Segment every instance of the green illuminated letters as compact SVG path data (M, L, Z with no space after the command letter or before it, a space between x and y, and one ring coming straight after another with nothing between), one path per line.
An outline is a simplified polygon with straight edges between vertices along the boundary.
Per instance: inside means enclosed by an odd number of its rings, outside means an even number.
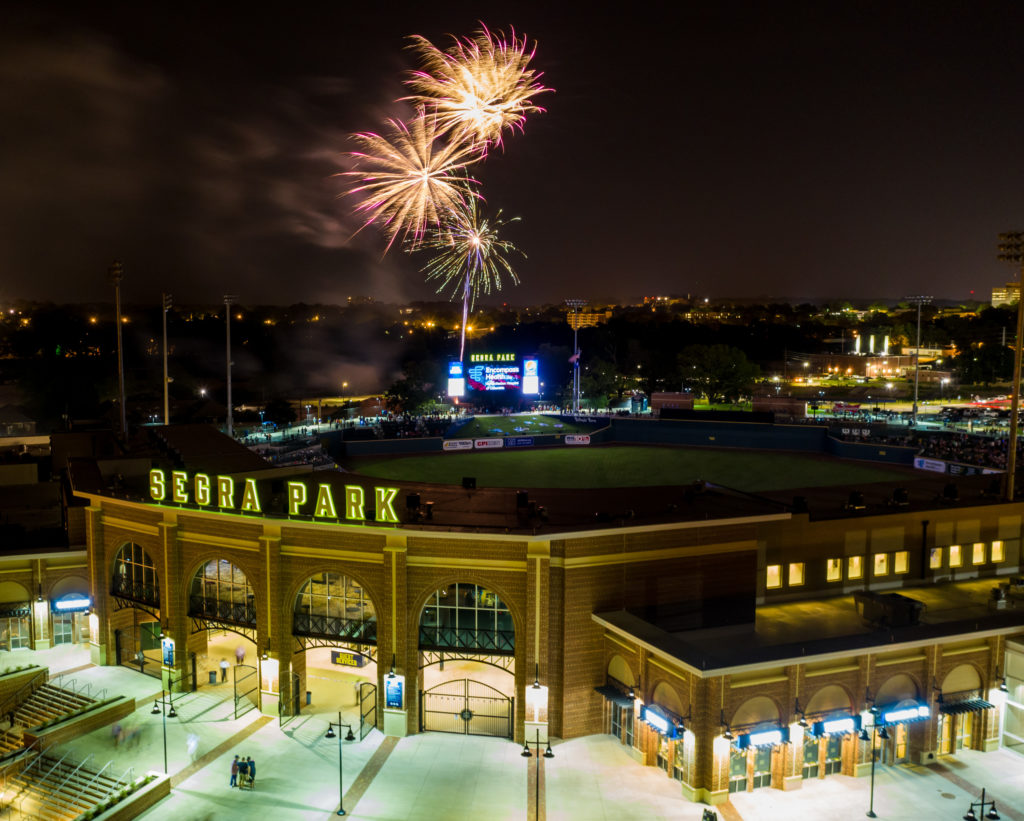
M218 500L218 507L224 509L230 509L234 508L234 483L232 478L227 476L217 476Z
M335 506L330 485L320 483L314 513L314 517L337 518Z
M251 478L246 478L242 501L241 510L245 512L262 513L259 501L255 479Z
M194 478L194 495L196 504L203 506L208 506L211 502L211 485L209 476L205 474L197 474Z
M362 487L357 486L345 485L345 518L350 519L365 520L364 507L364 495Z
M393 503L398 493L399 488L393 488L375 487L376 519L381 522L398 523L398 518L393 507Z
M178 503L183 503L188 501L187 490L186 492L187 473L183 471L172 471L171 476L171 501Z
M151 498L157 501L161 501L165 498L166 492L164 471L157 469L152 469L149 474L149 486Z
M288 504L288 515L298 515L300 506L305 504L307 499L306 485L299 482L287 482Z

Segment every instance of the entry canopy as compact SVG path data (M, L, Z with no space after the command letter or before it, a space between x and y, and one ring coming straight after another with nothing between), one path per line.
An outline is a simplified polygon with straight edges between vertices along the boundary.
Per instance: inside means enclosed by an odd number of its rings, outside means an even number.
M668 738L673 739L678 737L683 728L682 719L665 708L652 704L643 706L641 713L641 719L649 726L660 734Z
M970 712L974 712L992 708L994 705L984 699L978 698L971 698L960 701L949 703L944 703L940 705L940 712L944 714L956 715Z
M813 734L818 737L845 734L857 732L861 729L861 715L836 715L828 718L824 720L815 722L812 726Z
M601 695L607 700L623 708L629 708L633 706L634 700L627 694L614 685L609 683L595 688L595 691Z
M764 727L738 736L735 743L736 747L740 749L773 746L789 742L789 727Z
M909 723L926 720L930 717L930 708L926 705L913 700L906 700L884 706L878 709L879 720L885 724L892 724Z

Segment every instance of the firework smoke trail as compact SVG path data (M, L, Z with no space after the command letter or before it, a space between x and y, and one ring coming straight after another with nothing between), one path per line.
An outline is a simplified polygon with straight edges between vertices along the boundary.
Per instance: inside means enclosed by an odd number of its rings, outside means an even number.
M499 229L518 218L503 220L500 211L490 220L480 212L476 198L468 198L460 207L447 212L442 228L421 244L423 248L439 251L422 269L428 281L439 280L438 293L452 287L452 299L462 290L463 316L461 328L460 361L463 357L469 311L479 290L486 294L502 288L502 275L506 273L514 285L519 282L508 257L510 253L522 253L512 242L499 237Z
M480 159L480 151L471 144L439 140L441 133L435 117L422 113L409 123L389 119L391 133L388 138L371 132L352 135L364 150L350 153L356 160L356 169L343 174L357 179L357 184L348 192L361 197L362 201L356 210L367 215L364 226L377 222L388 238L388 250L400 234L410 250L416 250L430 225L440 225L442 213L453 211L479 196L473 188L477 181L465 175L465 168Z
M412 72L406 83L415 93L408 98L436 115L440 128L452 131L454 141L470 141L485 151L491 145L500 144L505 129L522 129L527 114L545 111L531 101L534 95L551 91L538 82L542 74L528 67L536 48L528 49L526 37L518 38L513 30L507 39L502 31L492 32L483 25L480 31L468 38L452 38L454 42L447 50L441 50L420 35L413 36L411 48L422 58L424 69Z

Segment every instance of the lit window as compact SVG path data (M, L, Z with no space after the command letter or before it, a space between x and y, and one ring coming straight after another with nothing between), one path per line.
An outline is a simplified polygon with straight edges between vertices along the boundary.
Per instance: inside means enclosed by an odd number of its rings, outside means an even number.
M766 586L770 589L781 587L781 565L768 565L766 571Z
M894 553L893 567L894 573L899 574L907 573L908 569L909 555L907 550Z
M949 545L949 564L951 568L960 567L962 563L962 551L960 545Z
M939 547L930 549L930 554L929 565L930 569L941 569L943 562L943 548Z
M847 575L848 579L860 579L863 575L863 557L859 556L852 556L848 558L848 571Z
M972 562L974 565L985 564L986 547L985 543L974 543L972 550Z
M805 565L802 563L790 563L788 566L788 586L798 586L804 584L804 569Z
M838 581L842 581L842 560L837 558L833 559L828 559L826 567L826 577L828 582Z
M991 560L993 563L1005 561L1004 545L1002 541L993 541L991 547Z
M873 572L875 576L884 576L888 574L888 554L884 553L874 554L874 563Z

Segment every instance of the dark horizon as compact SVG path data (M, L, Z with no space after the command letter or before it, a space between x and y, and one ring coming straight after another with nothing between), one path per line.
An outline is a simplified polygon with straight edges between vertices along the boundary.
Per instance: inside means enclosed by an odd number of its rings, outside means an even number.
M778 294L773 301L895 300L917 292L952 301L987 301L992 287L1017 279L1016 268L996 260L997 233L1024 227L1024 172L1013 162L1024 126L1017 101L1024 90L1024 67L1016 39L1024 12L1010 2L829 5L805 3L653 6L633 15L584 6L446 4L441 9L391 4L376 9L309 3L290 15L184 5L171 11L117 3L94 9L14 2L5 7L0 28L0 115L4 122L0 303L19 299L64 302L109 301L106 270L115 257L125 262L124 302L153 304L165 290L182 303L211 304L230 292L246 304L342 303L356 294L391 303L437 299L419 272L426 255L383 254L385 241L374 227L359 232L340 178L351 132L381 129L384 116L404 116L402 74L415 65L406 36L419 33L444 46L446 33L470 35L480 19L493 28L514 28L539 44L533 65L555 91L537 100L546 108L475 170L490 208L523 218L507 233L528 256L515 265L523 283L480 302L531 305L609 294L626 303L645 295L690 293L715 300L738 294Z

